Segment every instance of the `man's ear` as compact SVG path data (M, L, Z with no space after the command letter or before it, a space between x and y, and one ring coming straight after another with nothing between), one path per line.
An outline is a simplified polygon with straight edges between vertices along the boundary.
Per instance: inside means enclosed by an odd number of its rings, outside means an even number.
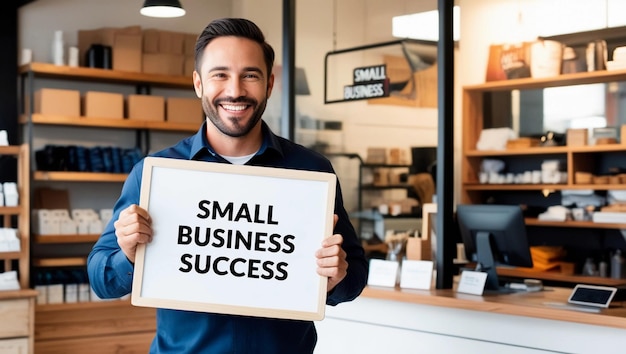
M200 74L196 71L194 69L193 74L193 83L196 94L199 99L200 97L201 99L203 90L202 87L202 82Z

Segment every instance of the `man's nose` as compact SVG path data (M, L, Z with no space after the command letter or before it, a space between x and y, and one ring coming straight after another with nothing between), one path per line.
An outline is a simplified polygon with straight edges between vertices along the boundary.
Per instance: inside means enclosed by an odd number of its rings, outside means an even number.
M233 79L228 81L227 86L225 91L228 96L237 98L238 97L245 96L246 92L245 87L241 81L241 80L237 79Z

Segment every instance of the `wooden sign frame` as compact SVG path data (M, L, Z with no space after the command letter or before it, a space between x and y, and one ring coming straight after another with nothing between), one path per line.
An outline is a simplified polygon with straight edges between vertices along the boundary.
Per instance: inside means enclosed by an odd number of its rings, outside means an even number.
M140 206L150 212L154 234L152 243L139 245L137 249L131 299L132 305L204 312L302 320L320 320L324 318L327 284L327 278L317 274L315 251L321 247L322 240L332 234L336 181L336 176L331 173L193 161L167 158L147 157L144 162L140 201Z

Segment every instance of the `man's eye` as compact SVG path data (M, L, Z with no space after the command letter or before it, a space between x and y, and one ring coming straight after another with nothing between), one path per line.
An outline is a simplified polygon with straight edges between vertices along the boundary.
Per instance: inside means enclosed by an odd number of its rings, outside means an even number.
M258 74L254 73L247 73L249 74L245 74L244 77L245 79L254 80L258 80L260 78Z

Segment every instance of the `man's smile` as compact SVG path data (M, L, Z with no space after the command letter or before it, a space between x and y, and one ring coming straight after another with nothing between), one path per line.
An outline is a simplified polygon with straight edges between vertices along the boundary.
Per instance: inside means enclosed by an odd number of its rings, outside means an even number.
M249 105L247 104L229 104L223 103L225 104L220 104L220 105L224 110L233 112L237 112L242 111L249 107Z

